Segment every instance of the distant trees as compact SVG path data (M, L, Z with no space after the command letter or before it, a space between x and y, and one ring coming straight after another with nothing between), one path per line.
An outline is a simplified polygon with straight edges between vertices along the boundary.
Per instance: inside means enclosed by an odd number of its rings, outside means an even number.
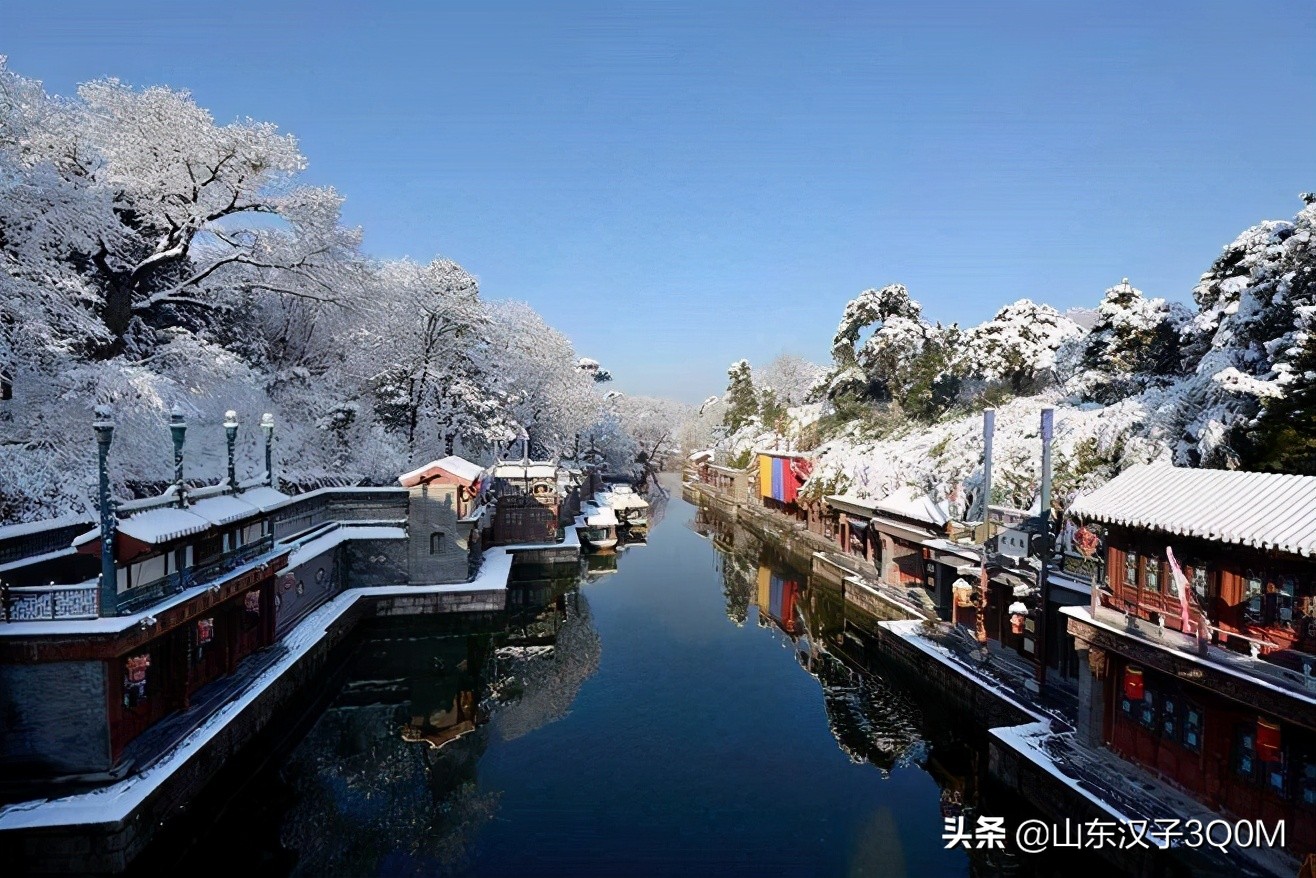
M964 331L956 324L931 324L921 318L922 308L899 283L880 288L866 290L847 304L833 341L833 367L815 385L815 393L829 398L847 418L859 416L856 407L896 405L903 414L927 423L937 419L959 404L969 402L996 388L1017 396L1050 381L1057 350L1067 341L1082 333L1078 326L1049 307L1024 299L1007 306L985 323Z

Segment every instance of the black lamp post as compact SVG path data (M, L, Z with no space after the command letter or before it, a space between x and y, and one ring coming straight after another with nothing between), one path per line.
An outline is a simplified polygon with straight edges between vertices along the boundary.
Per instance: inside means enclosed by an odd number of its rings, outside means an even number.
M235 456L235 449L238 425L237 414L235 410L228 410L225 414L224 426L226 435L227 449L228 492L235 494L240 493L236 475Z
M175 405L172 410L169 424L172 436L174 451L174 477L178 506L185 507L186 503L185 488L183 474L183 449L186 431L186 424L184 416L179 406Z
M264 413L261 419L260 426L265 435L265 481L268 486L273 486L272 455L272 446L275 426L273 414L269 413Z
M99 588L99 616L114 616L117 611L117 575L115 563L114 547L117 524L113 501L111 497L108 469L108 455L113 436L114 424L111 408L102 405L96 407L93 428L96 435L98 448L101 569Z

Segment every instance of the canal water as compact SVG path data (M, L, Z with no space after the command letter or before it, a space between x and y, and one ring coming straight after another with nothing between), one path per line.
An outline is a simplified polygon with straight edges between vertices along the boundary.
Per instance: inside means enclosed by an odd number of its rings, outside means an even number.
M362 632L334 665L301 722L290 722L251 766L236 767L140 859L140 871L256 875L658 875L925 876L1018 873L1023 864L1005 855L945 848L943 818L982 806L983 744L960 720L938 716L909 687L886 681L863 624L826 585L812 583L740 529L682 501L677 488L647 543L589 559L586 571L528 571L513 588L505 615L424 620Z

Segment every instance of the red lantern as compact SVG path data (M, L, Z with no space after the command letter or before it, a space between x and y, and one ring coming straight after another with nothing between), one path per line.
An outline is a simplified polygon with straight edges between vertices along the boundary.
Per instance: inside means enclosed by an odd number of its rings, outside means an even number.
M208 644L213 639L214 629L214 622L213 618L207 618L198 621L197 625L198 643L202 645Z
M1142 701L1144 693L1144 682L1142 669L1131 665L1125 669L1123 680L1124 697L1131 701Z
M1280 762L1281 735L1279 725L1259 718L1257 722L1256 751L1258 759L1264 762Z
M1018 635L1022 634L1024 632L1025 616L1024 614L1016 613L1011 615L1011 630L1013 634Z

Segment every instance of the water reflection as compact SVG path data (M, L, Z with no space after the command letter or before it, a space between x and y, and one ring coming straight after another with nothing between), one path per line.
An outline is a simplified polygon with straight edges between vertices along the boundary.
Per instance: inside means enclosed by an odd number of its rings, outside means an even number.
M391 638L371 641L357 658L339 696L319 718L281 770L292 804L282 821L280 844L299 855L294 874L364 874L397 873L403 863L427 865L426 871L442 873L462 864L472 836L497 813L498 794L478 789L477 764L487 745L487 713L479 703L481 672L490 648L488 635Z
M196 829L183 854L155 856L156 871L244 870L261 861L270 874L653 874L929 875L1000 874L1010 862L943 848L941 819L981 807L982 743L890 681L867 618L845 603L839 587L811 579L734 521L672 501L681 521L669 521L648 546L588 557L580 568L517 569L504 614L416 621L363 633L342 665L325 675L323 700L303 737L278 753L228 812ZM713 544L709 553L683 525Z
M841 586L798 570L754 532L714 508L698 507L689 527L712 544L729 620L739 626L753 616L759 627L772 629L794 649L797 662L820 686L829 727L838 747L853 763L872 765L884 779L897 769L916 767L931 776L939 787L939 807L935 820L967 815L971 821L981 806L982 740L956 731L964 725L944 716L927 717L903 687L887 682L887 667L874 631L878 620L845 601ZM850 870L859 874L905 874L905 860L890 809L879 809L860 830ZM970 873L977 875L996 875L1017 872L1017 859L1005 853L970 851Z

